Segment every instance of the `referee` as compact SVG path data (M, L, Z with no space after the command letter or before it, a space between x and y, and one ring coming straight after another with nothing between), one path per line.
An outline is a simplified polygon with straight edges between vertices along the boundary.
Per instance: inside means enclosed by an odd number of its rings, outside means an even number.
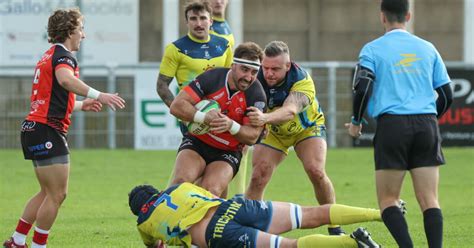
M439 166L445 163L441 148L441 140L437 119L445 113L452 101L452 91L449 85L450 81L446 68L440 55L432 44L406 31L406 23L410 18L408 0L382 0L380 18L386 33L381 37L365 45L360 53L353 84L354 93L353 114L351 122L346 124L349 134L356 138L361 135L363 114L367 106L369 115L377 120L377 130L373 141L376 172L376 185L378 201L382 214L383 221L400 247L413 247L406 220L397 204L399 200L401 188L406 172L410 172L417 200L423 212L425 232L430 247L442 247L443 219L438 199Z

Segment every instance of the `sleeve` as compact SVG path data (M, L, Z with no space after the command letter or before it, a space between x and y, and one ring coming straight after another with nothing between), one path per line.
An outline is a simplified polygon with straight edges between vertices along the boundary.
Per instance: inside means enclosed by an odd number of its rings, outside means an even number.
M53 70L56 70L60 68L66 68L71 70L74 71L77 65L77 63L74 58L73 58L69 56L61 56L63 57L59 57L54 61L55 69Z
M190 95L191 95L196 102L199 102L202 98L210 93L211 93L212 85L212 84L208 82L213 82L209 78L214 70L210 70L201 74L192 81L185 87L182 89L185 91Z
M369 45L367 43L362 49L359 56L359 64L367 68L374 73L376 73L375 68L375 61Z
M232 46L231 48L230 44L229 42L226 50L225 53L226 58L224 66L226 68L230 68L232 64L233 60L233 55Z
M176 73L178 69L179 61L179 54L178 50L175 45L171 43L166 48L161 62L160 67L159 73L169 77L175 77Z
M436 54L434 65L433 76L433 88L435 89L448 83L451 81L449 75L448 75L446 67L441 56L438 51L435 50Z
M311 77L307 74L307 77L297 82L291 87L290 92L300 92L306 95L310 101L310 105L315 100L316 92L315 86L313 81Z

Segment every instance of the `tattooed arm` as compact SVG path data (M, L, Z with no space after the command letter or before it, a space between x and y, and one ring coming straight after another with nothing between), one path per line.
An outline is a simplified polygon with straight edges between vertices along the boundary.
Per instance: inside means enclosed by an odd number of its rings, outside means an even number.
M166 76L160 73L157 82L157 92L160 97L167 106L170 107L173 100L174 100L174 96L170 89L169 90L169 86L173 78L171 77Z
M266 124L279 124L284 123L293 119L293 118L310 104L310 99L304 94L300 92L290 92L290 93L283 104L282 107L270 113L263 113L254 107L250 107L248 115L250 120L251 125L260 126Z

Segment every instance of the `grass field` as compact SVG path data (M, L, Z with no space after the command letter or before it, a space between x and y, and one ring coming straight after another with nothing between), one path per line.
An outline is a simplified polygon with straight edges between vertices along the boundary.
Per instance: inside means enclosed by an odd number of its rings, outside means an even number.
M59 216L51 232L47 247L143 247L135 227L135 219L128 209L127 194L134 185L145 183L150 183L160 188L166 185L175 157L175 151L93 150L73 150L71 155L72 163L68 197L61 209ZM445 247L474 247L474 148L452 148L444 150L448 165L441 167L440 198L444 216L444 237ZM338 202L350 205L376 208L372 149L331 149L328 153L327 170L336 190ZM20 150L2 150L0 154L0 237L2 242L11 235L25 203L38 189L38 184L34 176L31 162L23 160ZM265 199L295 202L304 205L311 205L315 203L310 183L293 152L280 166L267 189ZM408 223L416 247L427 247L424 234L422 217L415 199L408 175L401 198L408 202ZM387 247L397 247L382 222L376 222L344 226L345 231L351 231L358 226L367 226L374 239ZM308 234L317 233L326 234L326 228L322 227L314 230L299 230L283 235L289 237L297 237Z

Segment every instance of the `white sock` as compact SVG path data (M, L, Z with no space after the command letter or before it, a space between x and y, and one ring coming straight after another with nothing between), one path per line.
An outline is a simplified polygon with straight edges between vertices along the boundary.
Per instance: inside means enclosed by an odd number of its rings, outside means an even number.
M18 245L24 245L26 241L26 235L19 233L15 231L12 236L14 243Z
M46 245L41 245L37 244L34 242L32 242L31 248L46 248Z

